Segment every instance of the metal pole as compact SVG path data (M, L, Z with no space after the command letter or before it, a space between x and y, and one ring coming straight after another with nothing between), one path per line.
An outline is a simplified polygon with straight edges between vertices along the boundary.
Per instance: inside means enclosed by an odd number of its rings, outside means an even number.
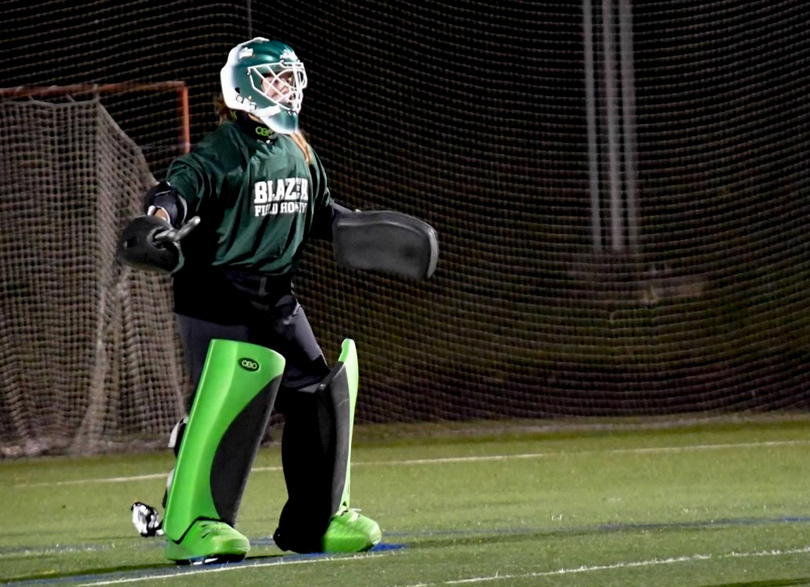
M619 0L619 28L622 93L622 110L624 153L625 191L629 247L631 251L636 251L638 242L637 197L637 159L635 105L635 89L634 66L632 4L631 0Z
M617 67L614 50L615 37L613 18L613 2L609 0L602 0L602 15L604 58L607 138L608 180L610 195L611 225L611 248L618 253L624 249L624 239L622 191L622 181L620 167L619 111L617 81Z
M591 208L591 227L593 246L596 252L602 252L602 235L599 187L599 171L597 125L596 120L595 75L593 12L592 0L583 0L583 29L586 107L588 154L589 180Z

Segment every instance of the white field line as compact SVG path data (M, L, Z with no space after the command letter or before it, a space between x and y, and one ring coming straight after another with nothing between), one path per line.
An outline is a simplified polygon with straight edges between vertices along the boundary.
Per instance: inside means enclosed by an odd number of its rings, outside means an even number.
M725 450L755 448L768 448L792 446L810 445L810 440L795 440L791 441L777 441L700 445L673 447L658 447L570 452L546 452L471 456L467 457L443 457L394 461L369 461L352 463L352 467L410 466L503 461L527 459L537 459L602 454L608 455L629 454L648 454L681 453L714 450ZM119 483L166 478L167 472L150 474L101 478L80 479L47 483L15 484L14 488L78 485L97 483ZM254 467L252 472L282 472L281 466Z
M342 562L380 557L390 553L367 553L350 556L332 557L316 557L304 559L286 560L282 558L267 562L247 563L232 565L228 565L189 567L182 567L182 570L172 570L168 572L153 574L146 574L128 578L95 581L77 584L76 587L88 587L171 579L206 573L222 573L231 571L251 569L273 566L307 564L316 564L334 562Z
M537 578L568 575L633 568L646 567L711 560L716 561L727 559L762 557L771 556L784 556L810 553L810 546L801 548L782 551L778 550L751 552L734 552L720 555L700 554L678 557L621 562L609 565L582 566L573 568L549 571L510 575L506 574L500 574L439 582L440 583L422 583L410 585L390 586L391 587L426 587L444 585L456 585L480 583L507 580Z
M601 572L606 571L705 561L718 561L728 559L783 556L810 553L810 546L796 549L747 552L733 552L719 555L707 554L698 554L668 558L657 558L645 560L620 562L608 565L585 565L576 567L520 574L499 574L429 583L420 583L405 585L392 585L379 587L426 587L448 585L460 585L508 580L537 578ZM179 577L185 577L191 574L237 571L253 569L284 564L301 564L356 560L376 555L371 554L359 556L323 559L298 560L285 563L280 561L245 565L195 569L171 574L157 574L112 580L104 580L78 584L77 587L89 587L160 580L168 580Z

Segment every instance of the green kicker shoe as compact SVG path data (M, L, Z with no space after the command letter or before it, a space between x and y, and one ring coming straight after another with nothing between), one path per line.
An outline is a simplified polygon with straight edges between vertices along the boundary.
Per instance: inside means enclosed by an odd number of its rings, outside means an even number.
M360 514L357 510L347 509L333 516L322 540L324 553L354 553L366 551L370 549L381 541L381 531L379 525L373 520Z
M213 564L229 562L237 562L244 559L250 548L250 543L246 537L224 522L208 520L196 520L179 543L169 539L166 548L166 554L167 558L180 564Z

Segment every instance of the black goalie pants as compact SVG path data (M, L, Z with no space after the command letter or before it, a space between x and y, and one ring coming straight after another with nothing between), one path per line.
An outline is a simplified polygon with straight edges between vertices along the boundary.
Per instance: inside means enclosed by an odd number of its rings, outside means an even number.
M199 381L210 341L215 338L248 342L270 348L285 357L286 365L275 406L277 411L284 415L284 430L282 438L282 460L288 499L281 513L277 535L285 537L278 545L283 549L301 552L317 552L331 515L332 464L325 438L322 409L315 392L319 384L329 373L329 368L304 311L296 299L289 278L276 279L237 272L226 272L227 284L221 281L213 288L214 296L206 296L212 288L194 289L193 295L207 297L208 305L201 308L198 303L184 304L175 283L176 314L188 369L194 385Z

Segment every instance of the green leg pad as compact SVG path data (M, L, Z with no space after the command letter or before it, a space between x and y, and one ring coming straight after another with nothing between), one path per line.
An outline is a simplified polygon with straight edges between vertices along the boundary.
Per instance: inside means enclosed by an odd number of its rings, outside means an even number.
M369 550L379 543L381 539L381 530L377 522L361 514L356 510L346 509L333 516L322 539L322 551L326 553L355 553Z
M341 356L338 361L339 367L331 372L329 378L321 384L322 389L331 388L329 394L333 409L336 425L335 454L333 478L332 510L333 514L350 506L351 472L351 451L355 408L357 398L359 375L357 355L355 343L350 338L343 341Z
M274 538L279 548L301 553L320 552L346 541L337 535L345 536L348 518L340 517L350 509L351 475L351 451L354 417L358 388L358 363L355 343L347 338L343 343L339 360L314 393L298 392L299 405L296 412L288 413L282 444L282 459L289 498L283 509ZM324 534L330 525L334 526L331 539L325 543ZM347 552L342 546L333 552ZM355 516L350 516L353 521L351 526L356 527Z
M339 362L340 368L333 370L329 381L325 381L322 387L330 386L330 396L336 420L335 458L333 474L332 517L321 541L322 552L330 553L354 553L368 550L381 541L381 531L378 523L350 508L351 470L351 452L354 417L358 386L358 366L356 350L353 341L347 339L343 344L341 356Z
M241 560L249 547L247 539L232 528L251 466L268 423L285 365L284 358L273 350L249 343L215 339L211 343L181 444L168 494L163 528L168 541L167 556L170 560L193 562L212 559Z
M167 541L166 554L167 558L180 564L210 564L232 562L237 562L244 559L250 548L250 544L248 539L229 525L223 522L207 520L196 520L179 544L172 540Z

